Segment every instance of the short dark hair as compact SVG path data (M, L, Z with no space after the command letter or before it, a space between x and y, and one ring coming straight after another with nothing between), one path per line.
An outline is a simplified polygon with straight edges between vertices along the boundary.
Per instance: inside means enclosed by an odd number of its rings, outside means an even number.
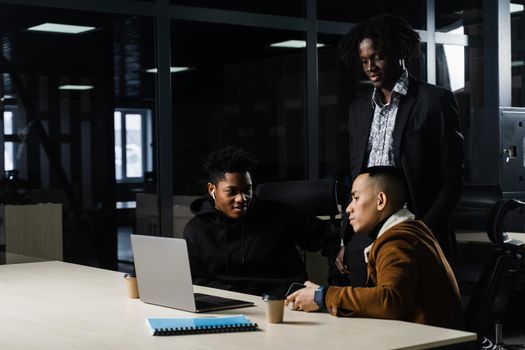
M405 203L407 203L409 196L408 187L404 175L399 168L392 166L375 166L364 169L360 174L368 174L369 177L376 181L381 191L386 193L394 206L399 209L403 207Z
M221 149L216 150L210 153L207 160L205 162L203 168L208 173L210 181L215 184L216 184L225 177L225 173L238 172L250 172L256 164L256 161L244 150L236 146L231 145Z
M340 42L339 47L342 61L349 64L353 57L357 55L359 44L366 38L371 39L377 48L394 55L398 59L404 59L408 61L419 56L420 48L420 36L403 18L390 15L385 14L363 21L353 26Z

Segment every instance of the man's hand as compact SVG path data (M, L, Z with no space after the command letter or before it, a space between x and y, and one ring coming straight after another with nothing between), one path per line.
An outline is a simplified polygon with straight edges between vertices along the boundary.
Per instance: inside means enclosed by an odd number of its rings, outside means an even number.
M341 246L340 250L335 260L335 264L341 274L350 274L350 272L347 267L348 266L344 265L344 259L345 247L343 246Z
M314 298L315 290L320 286L309 281L307 281L304 283L306 287L299 290L295 292L286 298L285 303L286 307L291 302L294 310L300 310L308 312L312 312L320 309L318 305L315 303Z

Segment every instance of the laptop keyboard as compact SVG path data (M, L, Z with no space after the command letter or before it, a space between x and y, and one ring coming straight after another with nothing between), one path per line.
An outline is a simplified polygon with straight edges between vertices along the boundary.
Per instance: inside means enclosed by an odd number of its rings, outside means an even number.
M200 293L195 293L195 301L197 309L204 309L216 307L233 306L238 305L245 302L239 300L223 298L216 296L209 295Z

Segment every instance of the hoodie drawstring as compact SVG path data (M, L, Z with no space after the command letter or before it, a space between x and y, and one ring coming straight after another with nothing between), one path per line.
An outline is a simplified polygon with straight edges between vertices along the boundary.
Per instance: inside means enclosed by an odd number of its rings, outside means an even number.
M223 231L224 229L225 243L225 249L226 267L226 271L230 272L229 271L229 252L228 248L229 244L228 237L228 233L226 223L226 221L222 221ZM244 264L246 260L245 259L246 255L245 242L245 227L244 223L241 223L241 260L242 264Z
M226 223L224 220L223 223L222 221L225 238L225 246L226 264L226 271L229 272L229 260L228 243L228 233L226 229Z
M243 265L245 262L245 245L244 238L245 228L244 224L241 224L241 245L242 261Z

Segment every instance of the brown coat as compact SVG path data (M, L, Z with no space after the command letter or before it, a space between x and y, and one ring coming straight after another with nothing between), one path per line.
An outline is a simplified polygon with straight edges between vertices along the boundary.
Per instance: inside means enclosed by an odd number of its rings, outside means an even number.
M376 239L369 254L367 288L341 287L329 287L325 299L326 306L331 314L341 316L358 316L401 320L442 327L459 329L463 329L463 315L458 286L452 271L437 241L424 223L418 220L407 220L391 227Z

